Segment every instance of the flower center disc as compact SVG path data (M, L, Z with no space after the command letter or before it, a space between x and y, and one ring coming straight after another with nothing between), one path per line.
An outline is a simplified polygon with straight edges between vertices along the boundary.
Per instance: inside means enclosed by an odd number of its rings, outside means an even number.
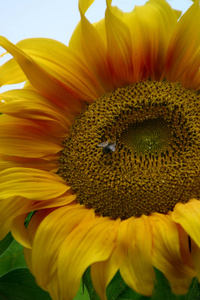
M119 88L113 92L106 94L90 105L76 118L69 135L64 141L64 148L60 158L59 175L66 180L76 194L78 202L94 209L100 215L124 219L134 216L147 215L153 212L165 213L173 209L176 203L180 202L185 203L192 198L200 198L200 119L199 115L200 107L200 97L197 92L185 89L179 84L166 82L144 81L125 87Z

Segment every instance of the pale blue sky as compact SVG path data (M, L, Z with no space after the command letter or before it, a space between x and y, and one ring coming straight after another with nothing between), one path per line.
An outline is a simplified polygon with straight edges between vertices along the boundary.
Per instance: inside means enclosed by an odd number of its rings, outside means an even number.
M0 0L1 8L1 14L0 35L4 35L14 43L15 43L22 39L32 37L43 37L54 38L66 44L69 40L70 36L79 20L78 0ZM103 17L106 5L105 4L106 0L96 0L92 6L88 9L87 15L91 22L95 22ZM113 0L113 4L118 6L125 11L129 11L132 10L135 4L140 5L145 3L145 0ZM192 2L189 0L171 0L167 1L174 7L184 11L189 7Z
M0 0L1 13L0 34L8 38L11 42L16 43L20 40L33 37L41 37L52 38L67 44L74 29L80 18L78 8L78 0ZM94 4L89 9L86 15L91 22L95 22L104 17L104 15L106 4L106 0L95 0ZM117 6L125 11L131 11L135 5L141 5L145 3L145 0L113 0L112 4ZM174 8L184 11L192 4L192 0L169 0L170 5ZM0 66L9 57L7 56L0 59ZM4 87L0 89L1 92L8 88ZM0 53L5 52L0 46Z

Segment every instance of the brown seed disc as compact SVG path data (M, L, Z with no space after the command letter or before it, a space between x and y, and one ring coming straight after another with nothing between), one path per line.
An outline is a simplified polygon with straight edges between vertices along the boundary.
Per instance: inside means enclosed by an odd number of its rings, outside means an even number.
M172 210L177 202L185 203L192 198L200 199L200 119L199 115L200 107L200 97L196 91L188 90L176 83L149 81L144 81L125 87L119 88L113 92L104 95L92 104L88 105L82 113L76 118L69 134L63 142L64 146L60 159L60 166L58 174L69 184L77 195L77 201L89 207L93 207L98 214L115 218L119 217L123 219L153 212L165 213Z

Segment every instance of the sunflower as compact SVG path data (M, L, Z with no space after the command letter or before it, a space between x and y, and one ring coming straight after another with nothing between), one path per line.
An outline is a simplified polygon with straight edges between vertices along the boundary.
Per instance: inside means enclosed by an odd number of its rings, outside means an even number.
M81 279L86 269L90 266L92 283L101 300L106 300L106 288L118 270L128 286L138 293L149 296L153 293L155 279L154 268L160 270L170 283L173 294L185 294L194 277L200 278L200 139L200 96L198 92L200 88L200 3L196 0L180 19L180 12L173 10L165 0L149 0L144 6L136 7L132 12L126 13L111 5L111 0L107 0L106 18L92 25L84 15L94 0L78 0L81 19L72 36L68 47L54 40L39 38L21 40L16 46L1 36L0 43L13 57L1 67L0 85L13 84L26 81L23 88L1 93L0 118L0 186L1 198L0 217L1 239L11 230L15 239L23 245L28 266L36 278L38 285L50 293L53 300L71 300L77 293ZM28 226L23 225L32 212Z

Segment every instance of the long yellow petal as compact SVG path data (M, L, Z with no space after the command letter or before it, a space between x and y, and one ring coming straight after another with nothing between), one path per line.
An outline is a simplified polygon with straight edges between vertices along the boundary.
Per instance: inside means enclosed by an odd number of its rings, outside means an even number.
M200 281L200 247L197 246L195 242L191 239L191 257L194 264L194 269L196 270L197 274L198 281Z
M70 48L59 42L51 39L39 38L34 38L30 39L26 39L19 42L15 45L24 51L38 63L41 67L45 67L46 71L58 80L67 86L78 95L80 99L84 99L90 102L94 100L99 96L98 83L95 77L91 73L87 65L81 60L79 56L74 53Z
M4 37L0 37L0 45L6 49L15 59L31 83L36 89L40 91L40 93L50 99L58 105L66 108L71 111L75 112L79 112L82 107L82 104L75 93L67 86L60 82L50 74L43 68L40 67L32 58L19 48L10 42Z
M19 196L27 198L35 201L46 200L54 198L63 194L68 190L69 190L69 186L66 185L65 181L61 179L58 175L47 172L40 170L28 168L17 167L13 167L0 172L1 183L0 181L0 189L1 199L5 199L11 197Z
M165 215L154 213L149 217L152 223L153 231L153 262L154 266L162 272L166 277L169 281L172 289L175 294L182 294L187 293L188 288L191 282L192 278L196 276L196 272L192 269L186 264L184 262L181 255L180 248L179 235L176 223L174 223L169 215Z
M15 239L16 240L22 245L27 248L31 248L31 243L29 237L29 236L26 229L24 225L27 215L28 214L23 214L25 215L18 215L12 222L11 226L11 230L12 234Z
M63 111L59 109L60 108L40 94L35 91L30 90L26 89L18 89L14 90L11 90L0 94L0 99L4 100L3 106L1 108L1 113L9 113L13 115L15 114L18 117L33 119L49 120L54 119L58 120L64 124L66 123L65 117Z
M27 232L29 241L30 241L31 247L32 248L34 239L35 237L35 233L36 233L39 226L46 216L50 214L52 211L52 209L43 209L45 210L40 210L36 212L35 212L30 221L27 228ZM33 272L32 267L32 249L29 248L24 248L24 255L29 269Z
M5 92L0 94L0 98L4 101L1 106L1 113L22 118L26 118L26 119L39 121L41 120L40 124L44 126L47 133L51 132L51 136L54 135L58 137L62 137L68 133L72 122L71 115L67 117L67 113L60 110L60 108L46 98L42 96L38 93L34 91L25 89L20 89L18 90L13 90Z
M119 269L128 251L130 242L129 241L129 235L130 233L128 223L129 225L129 221L122 221L119 225L117 240L117 245L115 249L109 259L105 261L99 262L92 264L91 269L91 276L94 287L101 300L107 299L106 298L106 289L109 283ZM132 236L131 239L132 241Z
M20 215L26 214L31 211L31 206L33 205L34 201L28 200L26 198L26 200L21 197L8 197L8 198L0 200L0 226L1 230L0 231L0 239L3 239L10 230L11 232L12 223L14 219Z
M52 208L56 207L65 206L74 202L74 201L77 197L76 194L72 193L70 190L68 191L62 195L58 196L55 198L50 199L45 201L38 201L33 204L31 208L33 211L42 209L47 208Z
M136 27L136 33L133 25L131 32L133 38L134 44L133 49L136 48L137 50L135 58L141 60L140 56L144 57L143 58L143 73L142 77L146 79L150 77L153 79L159 80L162 76L165 63L167 49L168 47L171 35L177 23L177 14L170 6L167 1L161 0L160 1L154 0L150 0L143 6L136 6L133 12L135 15L133 19L137 19L138 24ZM130 25L133 21L130 19Z
M85 1L80 1L79 7L81 16L81 20L74 32L71 38L69 43L69 47L79 55L87 64L93 75L99 83L100 87L99 92L102 94L113 89L113 83L112 79L107 62L107 55L106 44L97 30L94 25L93 25L86 19L85 15L85 11L88 6L93 1L86 1L86 6L83 5Z
M94 1L95 0L79 0L79 9L81 12L81 13L85 14L88 9L92 4Z
M58 261L58 257L61 245L69 234L84 218L88 211L82 206L75 204L74 206L73 204L56 209L46 217L40 225L37 231L35 236L33 245L32 262L32 269L34 274L37 274L37 280L40 286L44 288L48 285L51 279L55 272L57 275ZM58 281L57 283L57 290L58 288Z
M189 88L195 90L199 90L200 88L200 67L199 69L200 63L200 47L198 47L197 51L191 56L186 69L183 74L182 79L181 77L182 84L184 87Z
M133 76L132 53L132 43L131 38L130 31L127 25L114 14L108 1L107 2L107 8L105 16L105 21L107 40L108 62L111 71L111 75L115 83L116 87L126 85L133 82Z
M191 255L191 249L189 239L189 237L187 233L181 226L182 225L177 224L177 227L179 235L180 249L180 253L184 263L188 265L191 269L195 270Z
M127 220L128 231L129 233L127 239L129 244L128 247L128 252L125 259L120 267L120 272L124 280L132 289L141 294L148 296L152 294L154 286L154 272L152 264L152 236L151 225L149 221L149 217L143 215L139 218L131 218Z
M0 75L1 73L0 80L0 86L10 84L15 84L23 82L27 80L27 78L24 73L21 69L17 63L14 59L11 59L8 61L0 67Z
M22 119L2 114L0 117L0 137L1 141L0 146L0 153L5 155L9 155L23 157L39 158L58 153L63 147L61 138L59 136L59 131L58 133L58 137L53 136L50 132L48 133L46 128L30 120Z
M199 46L200 40L200 33L199 29L200 25L200 8L199 1L197 0L194 3L181 18L172 36L169 47L167 55L166 64L166 76L167 80L174 81L181 80L182 76L186 69L191 58L192 58ZM192 87L192 81L191 84Z
M119 222L110 220L110 218L103 217L99 218L95 217L95 214L89 213L82 223L75 228L67 237L61 247L59 255L58 266L58 279L60 283L60 292L62 290L63 299L73 299L77 292L79 287L81 278L87 267L96 262L101 261L107 260L110 256L116 246L116 239Z
M12 156L4 155L0 155L0 171L4 170L8 168L15 167L23 167L40 169L46 171L50 172L55 173L58 171L58 162L59 156L51 157L46 156L45 158L28 158Z

